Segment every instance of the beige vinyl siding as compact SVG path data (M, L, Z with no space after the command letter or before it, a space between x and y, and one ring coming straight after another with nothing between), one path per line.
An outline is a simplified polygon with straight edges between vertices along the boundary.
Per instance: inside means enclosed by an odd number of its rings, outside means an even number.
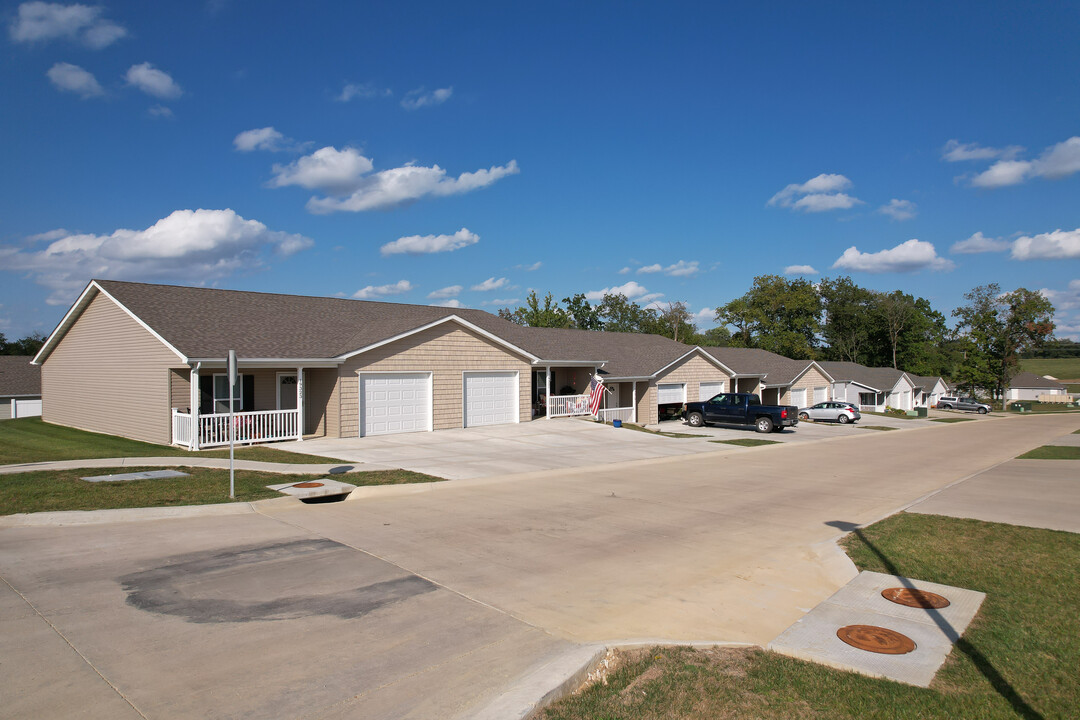
M11 419L12 400L7 398L2 398L0 401L0 420L6 420Z
M791 390L800 389L806 389L807 405L813 404L814 400L813 391L815 387L822 387L831 388L831 384L816 367L810 367L804 374L793 383L790 387L785 389L778 404L783 405L791 404Z
M646 382L639 382L638 387L637 420L640 425L654 424L658 422L658 409L657 400L658 392L654 383Z
M332 400L338 379L336 368L312 368L305 371L304 383L305 419L305 431L309 434L330 436L329 428L331 415L337 420L338 411Z
M170 371L170 385L171 407L179 409L190 409L190 369L174 369Z
M161 444L171 443L171 369L180 365L180 358L105 295L97 294L42 365L43 418L46 422Z
M433 429L459 428L463 426L463 371L517 371L519 376L519 421L524 422L531 420L530 385L530 364L523 358L473 332L453 323L445 323L349 359L341 366L337 386L340 421L338 436L353 437L359 434L358 372L433 372Z

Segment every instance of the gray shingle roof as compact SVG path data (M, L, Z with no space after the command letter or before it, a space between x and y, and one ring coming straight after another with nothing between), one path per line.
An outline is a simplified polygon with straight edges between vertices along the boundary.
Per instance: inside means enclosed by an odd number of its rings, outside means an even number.
M819 363L837 382L853 381L882 392L890 390L894 387L904 372L900 370L891 368L870 368L857 363L842 361L823 361Z
M1010 384L1010 388L1035 388L1058 389L1066 389L1065 385L1054 380L1028 372L1022 372L1014 376Z
M647 377L689 352L691 347L657 335L523 327L481 310L330 298L98 280L98 284L188 358L222 358L230 348L246 358L334 358L454 315L547 362L607 362L603 371L611 377Z
M17 396L41 396L41 383L40 366L31 365L32 356L0 356L0 396L8 397Z
M705 351L738 374L755 375L764 374L765 384L773 386L791 384L812 362L808 360L794 360L765 350L753 348L707 347Z
M948 386L944 379L937 376L917 376L909 373L908 376L914 382L916 387L920 388L928 392L933 389L939 380L948 388Z

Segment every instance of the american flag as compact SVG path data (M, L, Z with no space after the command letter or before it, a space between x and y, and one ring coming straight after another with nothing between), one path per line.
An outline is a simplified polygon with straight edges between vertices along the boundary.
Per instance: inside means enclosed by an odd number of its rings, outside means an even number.
M597 416L599 412L601 402L604 392L603 381L598 375L594 375L590 381L589 390L589 408L592 415Z

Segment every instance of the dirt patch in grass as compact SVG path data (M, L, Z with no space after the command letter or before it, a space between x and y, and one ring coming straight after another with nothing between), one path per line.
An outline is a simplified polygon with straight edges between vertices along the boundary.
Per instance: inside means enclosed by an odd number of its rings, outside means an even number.
M888 431L897 430L898 428L888 426L870 425L859 425L858 427L861 429L875 430L880 431Z
M775 444L783 444L780 441L768 440L757 438L736 438L738 439L720 440L710 440L709 442L747 447L754 447Z
M236 499L228 498L229 474L228 469L179 468L189 476L176 478L89 483L81 477L158 470L162 468L123 467L57 471L45 471L0 475L0 515L52 511L182 506L251 501L282 496L278 492L268 489L265 485L316 480L322 475L290 475L245 471L235 471ZM443 479L404 470L385 470L334 476L342 481L357 485L372 485L435 482Z
M1032 450L1019 456L1018 459L1037 459L1060 460L1080 460L1080 447L1068 446L1060 446L1046 445Z

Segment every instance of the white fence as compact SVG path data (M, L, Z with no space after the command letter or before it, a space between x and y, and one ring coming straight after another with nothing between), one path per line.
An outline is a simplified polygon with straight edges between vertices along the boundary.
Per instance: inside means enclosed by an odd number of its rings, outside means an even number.
M235 443L242 444L301 439L299 428L299 411L295 409L234 413ZM229 444L229 415L225 413L196 416L199 434L198 439L198 447L205 448ZM173 444L191 446L192 415L173 410Z
M547 403L547 416L550 418L590 415L588 395L567 395L565 396L549 396Z
M606 423L615 420L619 420L625 422L633 421L634 411L633 407L624 407L622 408L617 408L601 409L599 412L599 419Z

